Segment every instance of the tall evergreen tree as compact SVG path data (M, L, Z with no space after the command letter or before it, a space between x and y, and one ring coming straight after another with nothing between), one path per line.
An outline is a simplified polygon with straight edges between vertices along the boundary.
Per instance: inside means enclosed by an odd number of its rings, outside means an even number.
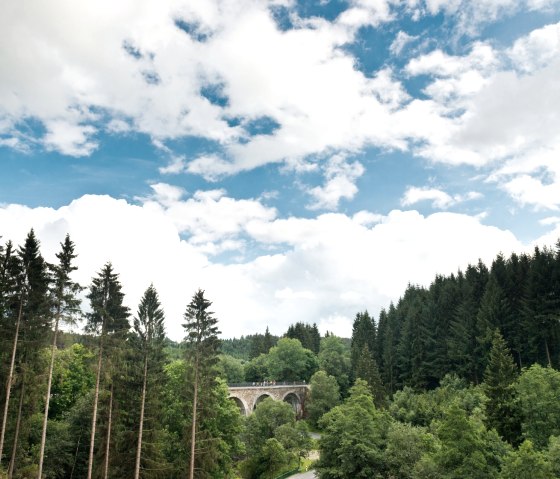
M515 382L518 372L509 350L499 330L495 330L492 343L492 348L489 354L489 360L484 375L484 390L489 400L486 407L488 424L490 428L494 428L504 439L511 443L515 443L519 440L521 433L521 425L518 410L515 403Z
M530 262L529 258L525 253L519 256L513 253L506 264L506 270L507 274L504 289L509 305L509 315L504 326L504 338L514 353L515 359L519 368L523 368L525 359L527 355L527 335L525 331L523 320L524 297L526 293Z
M316 324L311 325L300 322L290 325L285 335L286 337L299 340L303 347L312 351L316 354L319 354L320 344L320 334Z
M367 382L371 392L375 404L378 408L383 406L385 403L385 390L379 371L377 364L370 352L367 344L364 344L356 366L355 373L356 379L361 379Z
M153 376L160 376L163 369L163 347L165 338L164 315L156 289L151 285L145 292L138 309L133 326L137 341L143 357L143 370L140 414L135 469L134 475L135 479L139 479L142 456L142 445L145 411L149 373Z
M524 322L531 349L531 359L550 366L557 366L560 349L558 345L560 337L560 288L557 270L557 258L552 251L546 248L542 250L536 247L533 255L527 280L527 288L525 297Z
M86 315L87 321L86 330L99 335L96 381L93 406L87 479L91 479L93 471L98 405L103 362L104 350L108 345L107 340L111 338L123 338L129 327L128 319L129 309L123 305L124 295L121 291L122 287L118 279L118 275L114 273L111 263L106 263L102 269L92 281L88 297L91 307L91 312Z
M401 322L399 320L400 317L393 303L391 303L386 316L380 314L379 329L382 331L380 348L382 352L381 359L382 357L380 370L384 384L385 384L390 395L396 390L397 384L397 350L400 337Z
M496 328L502 330L510 314L508 301L496 275L491 273L479 309L476 320L477 342L477 347L474 353L478 359L478 369L479 373L484 372L484 366L487 361L492 342L493 333Z
M354 372L362 352L364 344L367 344L369 350L372 356L376 355L376 329L374 320L366 310L362 313L357 313L353 323L351 343L351 363L352 371Z
M11 242L8 242L1 258L0 283L0 314L2 338L4 344L0 352L3 365L5 360L9 364L7 372L1 375L1 384L6 384L6 389L3 393L3 411L0 434L0 464L2 463L5 437L7 426L9 405L14 376L17 349L24 302L25 284L21 262Z
M479 360L476 354L479 343L477 339L476 319L489 274L485 265L480 260L477 266L468 265L464 275L458 277L460 299L456 311L451 320L448 339L448 355L453 371L475 383L479 383L481 378L479 369Z
M203 290L198 290L187 307L184 317L186 321L183 325L186 333L185 337L187 358L192 367L193 377L192 413L190 443L189 479L193 479L196 459L197 429L197 422L200 408L203 402L199 402L199 392L211 391L211 384L214 379L213 368L217 362L219 346L217 320L209 309L212 303L205 298Z
M262 353L267 354L270 349L274 346L276 342L274 338L271 334L269 330L269 327L267 326L264 334L262 344L263 349Z
M30 381L29 373L33 374L34 369L39 361L39 353L48 336L47 332L50 325L49 279L47 265L40 252L40 244L33 229L28 234L23 246L19 248L17 254L21 268L21 274L17 278L18 302L17 315L10 367L9 379L6 391L5 406L5 415L9 404L10 394L14 376L16 353L19 357L18 365L19 371L19 398L16 416L11 457L8 472L9 478L13 475L18 453L20 434L25 422L23 412L27 405L26 399L31 397L27 390L29 385L36 387L37 381ZM31 403L31 410L26 417L30 417L33 413L34 403ZM0 457L2 452L3 438L0 438ZM3 431L7 420L4 420Z
M71 281L70 274L78 268L72 265L73 260L78 256L74 254L74 245L68 234L65 239L64 243L61 243L61 251L55 255L59 261L57 265L51 265L52 286L51 291L51 298L54 317L54 329L51 350L51 356L50 360L45 398L45 405L39 458L38 473L38 479L42 479L42 474L47 428L52 379L55 355L60 320L62 320L68 323L73 323L80 311L80 300L76 297L82 289L78 283Z

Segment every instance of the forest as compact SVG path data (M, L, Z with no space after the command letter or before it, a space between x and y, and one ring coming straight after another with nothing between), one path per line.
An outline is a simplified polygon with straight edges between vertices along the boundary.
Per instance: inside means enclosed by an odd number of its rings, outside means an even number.
M273 336L265 324L262 332L239 338L220 339L219 320L211 311L211 302L200 289L185 299L184 340L177 344L166 337L164 311L155 287L149 284L135 312L127 308L119 277L110 262L102 266L87 287L72 281L78 252L69 235L62 241L54 263L48 263L41 254L40 243L32 229L21 246L7 241L0 248L0 478L218 478L275 479L305 467L313 467L320 479L385 478L560 478L560 240L553 249L536 247L531 254L498 255L489 266L480 261L450 276L436 276L428 287L410 284L399 300L374 316L365 310L356 313L351 338L340 338L327 331L322 337L314 321L293 323L282 336ZM288 403L266 399L246 418L228 396L227 384L265 381L306 381L310 387L301 419Z

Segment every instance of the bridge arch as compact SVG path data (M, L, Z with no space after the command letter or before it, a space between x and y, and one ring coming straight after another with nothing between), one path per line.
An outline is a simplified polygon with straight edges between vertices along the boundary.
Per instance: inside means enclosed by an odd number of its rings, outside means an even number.
M252 409L254 411L259 403L268 398L272 398L272 395L270 394L271 393L265 392L263 393L255 399L254 404Z
M297 417L299 417L301 413L302 408L301 407L302 401L299 395L292 391L287 393L282 397L282 401L286 402L291 405Z
M248 407L245 403L242 398L235 396L230 396L230 398L238 407L240 411L243 416L247 416L249 412L249 408Z

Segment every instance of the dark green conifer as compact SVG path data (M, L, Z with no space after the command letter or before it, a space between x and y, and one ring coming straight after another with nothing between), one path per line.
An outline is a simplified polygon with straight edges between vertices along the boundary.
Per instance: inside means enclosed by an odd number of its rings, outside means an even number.
M489 360L484 375L484 390L489 400L486 407L487 413L487 421L489 428L494 428L506 440L511 443L518 443L521 431L519 412L516 402L514 382L518 376L518 372L510 352L499 330L495 330L493 335L492 348L489 354Z

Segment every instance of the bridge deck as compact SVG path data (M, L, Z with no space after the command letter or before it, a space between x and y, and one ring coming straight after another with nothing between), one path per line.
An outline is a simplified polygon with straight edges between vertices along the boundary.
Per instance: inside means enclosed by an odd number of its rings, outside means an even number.
M307 387L310 385L303 381L301 382L254 382L238 383L234 383L228 384L228 389L237 389L268 388L266 389L275 388L300 387Z

